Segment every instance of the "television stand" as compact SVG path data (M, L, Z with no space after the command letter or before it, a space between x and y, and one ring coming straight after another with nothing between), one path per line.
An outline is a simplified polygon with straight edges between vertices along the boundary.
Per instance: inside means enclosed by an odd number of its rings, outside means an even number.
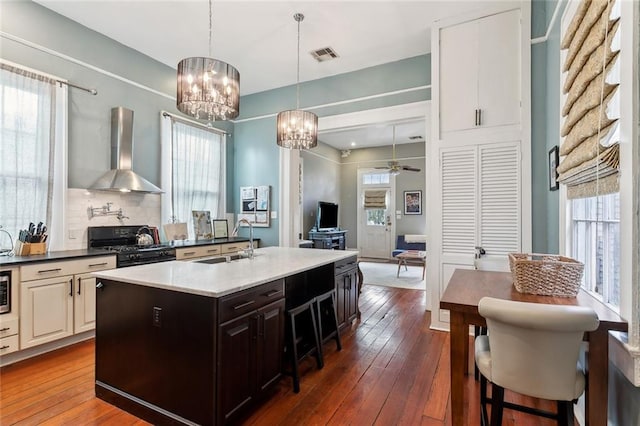
M313 248L326 249L345 250L345 240L347 231L335 229L337 230L317 231L314 227L309 233L309 240L313 240Z

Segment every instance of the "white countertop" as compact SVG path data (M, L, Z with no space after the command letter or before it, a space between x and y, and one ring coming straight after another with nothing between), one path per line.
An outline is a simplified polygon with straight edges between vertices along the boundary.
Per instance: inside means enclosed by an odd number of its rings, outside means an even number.
M103 271L92 273L95 277L158 288L212 297L220 297L278 279L357 255L357 251L339 250L324 250L303 248L273 247L257 248L253 259L241 259L226 263L208 264L191 261L170 261Z

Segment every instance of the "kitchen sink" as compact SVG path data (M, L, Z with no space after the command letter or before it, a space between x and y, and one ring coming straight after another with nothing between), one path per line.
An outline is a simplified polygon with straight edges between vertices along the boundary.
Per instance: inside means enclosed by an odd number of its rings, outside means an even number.
M213 264L229 262L240 259L246 258L247 257L240 254L231 254L233 255L222 256L196 260L193 262L198 263Z

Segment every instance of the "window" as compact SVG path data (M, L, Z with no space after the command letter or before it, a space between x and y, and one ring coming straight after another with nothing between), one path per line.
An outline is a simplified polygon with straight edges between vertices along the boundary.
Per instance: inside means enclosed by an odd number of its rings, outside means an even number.
M572 257L584 263L583 288L595 294L605 302L616 308L620 306L620 197L618 193L608 195L572 200L571 204L572 250Z
M385 215L386 209L366 209L367 219L367 225L374 226L385 226L386 224Z
M369 173L364 175L363 176L363 185L372 185L389 184L390 180L390 173Z
M56 84L57 79L3 62L0 65L0 118L0 133L2 140L0 147L0 188L0 223L16 240L20 230L28 227L30 222L36 223L41 222L47 225L50 237L48 243L50 250L62 249L62 238L64 194L66 187L66 143L63 136L65 132L66 88ZM9 245L3 240L0 244L3 248Z
M163 187L166 192L163 196L162 218L163 223L178 222L187 222L190 236L195 236L193 225L192 210L210 211L212 219L223 218L226 210L225 201L225 135L221 132L168 116L163 119Z

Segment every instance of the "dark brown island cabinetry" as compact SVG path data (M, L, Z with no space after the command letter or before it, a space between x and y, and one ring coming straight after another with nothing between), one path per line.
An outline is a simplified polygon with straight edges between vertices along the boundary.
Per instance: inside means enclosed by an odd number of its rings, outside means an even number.
M356 319L358 312L358 269L356 256L339 261L335 263L335 277L337 313L339 327L341 328L346 326Z
M274 247L263 249L254 260L245 259L217 264L188 263L176 261L96 273L96 396L154 424L218 425L239 423L261 401L273 394L273 386L280 382L285 361L286 311L337 288L338 319L344 327L357 317L357 255L343 252ZM201 275L201 280L190 282Z
M156 424L226 424L243 413L281 376L284 327L284 280L278 280L220 298L215 298L145 286L101 279L97 293L96 364L96 396Z
M282 370L285 301L284 296L284 284L281 279L234 295L220 299L220 317L218 355L219 372L218 376L219 402L218 408L220 424L228 422L237 416L266 390L280 378Z

